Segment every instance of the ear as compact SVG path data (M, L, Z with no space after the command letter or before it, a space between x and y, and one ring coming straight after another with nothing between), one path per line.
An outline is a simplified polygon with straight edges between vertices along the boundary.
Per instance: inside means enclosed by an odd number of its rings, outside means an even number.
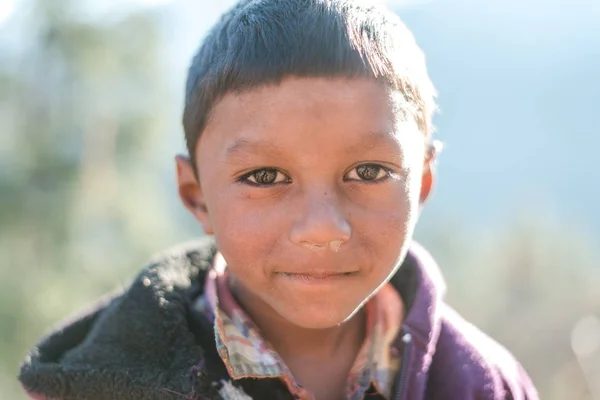
M435 172L434 172L430 163L426 163L424 166L421 185L421 189L419 201L422 206L426 202L430 195L433 187L435 176Z
M420 197L419 201L422 206L425 203L429 197L432 191L434 184L436 176L435 175L435 160L437 155L439 151L439 147L436 143L428 148L425 156L422 176Z
M213 234L213 230L203 192L199 181L196 176L195 169L188 157L180 155L175 157L178 185L178 194L183 204L201 224L206 234Z

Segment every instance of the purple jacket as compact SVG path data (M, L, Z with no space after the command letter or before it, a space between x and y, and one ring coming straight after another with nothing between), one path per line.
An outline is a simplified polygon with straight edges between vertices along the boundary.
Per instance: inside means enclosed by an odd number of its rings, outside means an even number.
M204 288L204 280L216 251L213 241L207 238L163 254L142 271L127 290L108 297L93 308L68 322L45 338L31 351L22 365L19 377L25 389L33 398L61 400L74 399L98 400L103 399L219 399L238 398L225 393L244 394L253 399L293 399L279 379L243 379L232 382L215 348L213 326L203 316L193 312L191 305ZM525 371L509 352L462 318L443 301L445 286L437 265L424 249L414 243L398 272L390 281L402 296L407 309L402 329L394 345L395 350L402 353L402 364L396 380L394 400L463 400L538 399L537 393ZM367 395L370 400L379 398Z

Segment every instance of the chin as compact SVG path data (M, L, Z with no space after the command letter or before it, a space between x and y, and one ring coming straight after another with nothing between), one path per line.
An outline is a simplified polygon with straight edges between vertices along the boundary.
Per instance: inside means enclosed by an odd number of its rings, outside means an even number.
M321 307L317 310L305 309L299 312L290 312L283 316L291 323L299 328L318 330L327 329L335 327L345 322L353 317L359 309L347 312L340 312L339 309L333 309L329 311Z

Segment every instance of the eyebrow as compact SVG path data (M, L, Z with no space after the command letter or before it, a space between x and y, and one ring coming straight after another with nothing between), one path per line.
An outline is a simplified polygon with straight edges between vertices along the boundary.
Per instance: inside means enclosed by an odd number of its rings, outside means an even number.
M263 140L252 140L244 138L239 138L234 141L234 143L227 147L225 152L228 157L236 156L242 153L257 153L262 154L279 155L283 153L280 148L269 141Z
M380 131L369 131L355 144L348 147L347 152L354 153L361 152L365 152L376 149L379 149L383 147L387 148L395 143L398 143L398 139L396 137L396 133L392 132Z
M278 146L269 141L263 140L256 140L244 138L238 138L226 149L225 153L227 157L236 157L246 153L252 153L265 155L278 156L283 154L282 149ZM382 131L369 131L356 143L351 145L345 149L344 153L353 153L364 152L379 148L391 146L397 140L394 133Z

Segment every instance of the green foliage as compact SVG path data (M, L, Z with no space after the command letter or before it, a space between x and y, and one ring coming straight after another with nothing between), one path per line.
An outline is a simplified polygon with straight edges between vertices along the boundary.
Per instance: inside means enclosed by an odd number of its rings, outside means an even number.
M160 31L151 16L141 13L131 14L107 24L93 23L74 11L74 4L63 0L35 0L24 21L33 37L27 49L0 67L0 113L2 124L0 143L0 251L2 258L0 269L0 398L24 398L15 379L19 364L28 348L51 326L83 304L129 279L133 269L139 268L152 248L163 246L168 240L164 216L155 217L157 209L164 208L165 198L146 177L161 174L159 165L147 162L156 152L163 129L165 86L159 51Z

